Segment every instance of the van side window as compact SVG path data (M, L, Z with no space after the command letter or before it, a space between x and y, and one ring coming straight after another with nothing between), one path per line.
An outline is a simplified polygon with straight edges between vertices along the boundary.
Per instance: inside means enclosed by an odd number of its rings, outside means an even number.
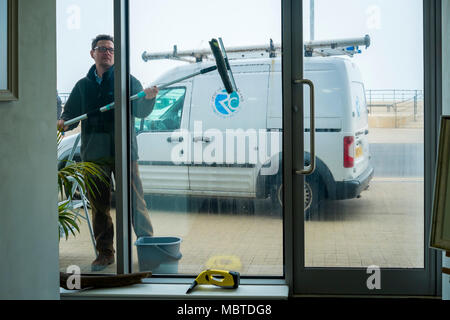
M182 113L186 92L186 88L182 87L176 87L174 88L169 88L161 90L158 94L152 113L147 117L143 119L136 119L135 124L135 128L137 132L156 132L173 131L179 129L181 124Z

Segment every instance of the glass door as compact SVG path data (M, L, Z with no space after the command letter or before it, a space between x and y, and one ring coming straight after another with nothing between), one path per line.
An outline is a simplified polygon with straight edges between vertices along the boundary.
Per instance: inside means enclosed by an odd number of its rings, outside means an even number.
M294 293L301 294L327 293L357 294L432 294L430 270L433 260L426 246L427 218L424 202L429 193L424 189L425 181L431 177L424 174L425 116L435 114L436 110L424 108L424 53L423 24L424 10L422 1L303 0L301 7L292 12L292 42L304 44L295 55L302 63L293 63L293 123L303 111L303 121L292 127L293 173L294 269ZM314 172L303 174L312 163L311 158L315 158ZM302 79L311 80L315 93L307 87ZM295 194L304 194L303 203L295 200ZM305 149L296 152L302 144Z

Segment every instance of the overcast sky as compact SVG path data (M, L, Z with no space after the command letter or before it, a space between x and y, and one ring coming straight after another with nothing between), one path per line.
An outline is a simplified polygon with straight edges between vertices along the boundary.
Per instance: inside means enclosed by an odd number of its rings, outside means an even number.
M184 63L171 61L154 61L145 63L140 56L145 51L151 52L170 51L176 43L178 50L187 50L208 48L208 41L212 38L222 37L226 46L268 44L271 38L277 43L281 43L281 0L229 0L225 2L213 0L132 0L130 11L130 60L131 72L145 85L149 85L160 75L174 66ZM372 45L360 55L352 59L359 65L367 89L423 89L423 63L422 0L315 0L315 40L326 39L361 37L368 33L372 40ZM91 39L101 33L113 34L113 0L57 0L58 38L58 91L63 92L70 92L76 81L85 75L93 62L89 54ZM304 39L309 41L309 0L304 0Z

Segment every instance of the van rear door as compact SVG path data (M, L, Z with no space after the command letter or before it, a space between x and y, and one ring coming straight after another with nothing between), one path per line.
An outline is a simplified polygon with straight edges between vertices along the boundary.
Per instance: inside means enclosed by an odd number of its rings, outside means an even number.
M367 168L369 164L370 154L368 136L369 132L368 123L368 115L366 102L364 85L362 82L352 81L351 84L352 107L354 115L355 123L354 122L355 128L354 163L355 175L358 176Z

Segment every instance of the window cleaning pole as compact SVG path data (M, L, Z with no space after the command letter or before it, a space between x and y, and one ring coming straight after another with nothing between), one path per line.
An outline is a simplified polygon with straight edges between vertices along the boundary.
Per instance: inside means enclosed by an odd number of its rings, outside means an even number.
M64 122L64 126L69 126L79 121L86 120L90 115L101 113L114 109L115 103L113 102L99 109L94 110L82 115L72 119ZM175 80L157 87L161 90L165 88L174 84L196 76L202 74L208 73L213 71L217 69L217 66L211 66L189 75ZM146 93L142 91L130 97L130 101L132 101L145 97Z
M158 86L159 89L163 89L174 84L196 76L218 70L219 74L226 89L229 94L236 90L234 81L233 80L234 87L230 79L231 69L227 71L227 69L223 54L219 47L219 42L215 39L210 40L210 46L216 62L216 65L209 67L203 69L199 71L181 78L175 80L160 86ZM69 126L73 124L86 119L91 115L105 112L114 109L114 102L109 104L96 110L91 111L87 113L72 119L64 122L64 126ZM130 101L132 101L145 97L146 93L142 91L130 97Z

